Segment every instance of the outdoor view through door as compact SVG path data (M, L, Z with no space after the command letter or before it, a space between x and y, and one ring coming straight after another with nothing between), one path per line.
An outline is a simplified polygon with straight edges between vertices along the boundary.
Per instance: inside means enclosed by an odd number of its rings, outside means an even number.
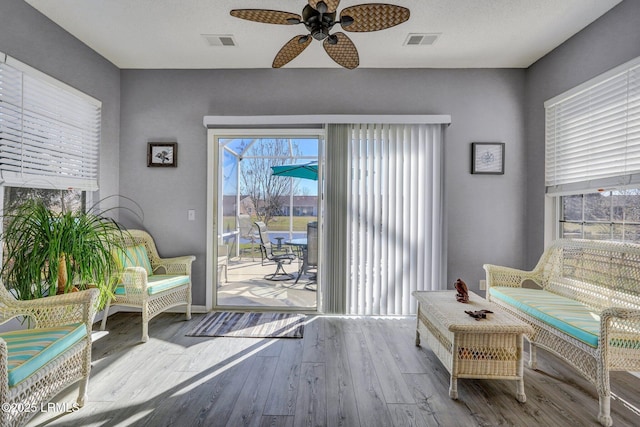
M216 305L226 307L268 307L315 310L317 306L318 231L319 193L318 165L320 140L317 136L281 137L264 135L260 137L242 137L218 138L219 151L218 225L218 270L216 292Z

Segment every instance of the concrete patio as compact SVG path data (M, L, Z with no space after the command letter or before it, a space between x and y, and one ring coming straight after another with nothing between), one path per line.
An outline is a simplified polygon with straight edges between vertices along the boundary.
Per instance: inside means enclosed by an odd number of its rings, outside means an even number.
M296 284L295 281L301 260L297 259L290 264L284 266L286 272L293 274L293 279L278 281L271 281L264 279L265 275L273 273L276 268L276 263L266 263L263 267L259 254L254 257L244 255L229 260L227 281L222 280L217 289L217 305L222 306L228 306L237 307L244 306L253 308L258 307L284 307L315 311L317 306L316 299L316 282L311 280L310 275L303 275Z

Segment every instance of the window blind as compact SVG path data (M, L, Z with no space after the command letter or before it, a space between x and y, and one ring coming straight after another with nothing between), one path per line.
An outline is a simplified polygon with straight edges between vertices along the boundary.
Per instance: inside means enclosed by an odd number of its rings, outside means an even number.
M98 172L101 114L100 102L11 58L0 55L0 116L0 172L4 185L60 189L73 188L90 191L98 190Z
M349 254L347 308L349 314L366 315L406 315L415 313L416 304L410 293L416 290L439 289L444 286L445 267L442 162L442 125L407 125L364 124L352 126L350 141L351 174L348 201L348 248Z
M546 127L545 184L549 194L560 194L569 190L593 190L610 185L618 187L640 182L640 57L579 86L568 92L545 102Z
M323 194L324 230L328 231L323 234L324 244L322 245L323 251L321 259L323 263L321 282L326 285L324 290L320 287L323 309L325 313L343 314L347 312L345 277L348 266L349 250L348 224L350 176L350 138L351 126L347 124L328 124L327 129L326 160L323 177L325 188Z

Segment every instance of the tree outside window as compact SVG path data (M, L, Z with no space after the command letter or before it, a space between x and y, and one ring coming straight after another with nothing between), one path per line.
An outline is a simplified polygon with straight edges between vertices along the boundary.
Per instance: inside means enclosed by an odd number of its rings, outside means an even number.
M241 180L240 191L242 195L249 198L250 210L254 212L256 218L268 225L273 218L284 214L283 208L287 201L286 196L297 193L298 183L290 179L272 175L271 166L290 164L301 153L297 143L288 139L268 139L264 138L251 146L241 161Z

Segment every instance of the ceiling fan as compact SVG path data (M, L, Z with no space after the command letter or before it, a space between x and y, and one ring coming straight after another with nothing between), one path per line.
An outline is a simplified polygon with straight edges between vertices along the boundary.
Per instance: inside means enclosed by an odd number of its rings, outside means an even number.
M308 4L303 9L301 15L288 12L260 9L239 9L231 10L230 14L235 17L256 22L285 25L292 25L303 24L310 33L296 36L284 45L276 56L272 64L272 68L280 68L298 56L310 43L312 39L323 41L323 46L328 55L337 63L343 67L353 69L359 66L359 57L357 49L349 37L342 32L330 33L335 24L340 24L343 30L354 32L370 32L386 29L402 23L408 20L410 15L409 9L399 6L379 3L363 4L347 7L341 11L338 20L336 10L341 0L308 0Z

